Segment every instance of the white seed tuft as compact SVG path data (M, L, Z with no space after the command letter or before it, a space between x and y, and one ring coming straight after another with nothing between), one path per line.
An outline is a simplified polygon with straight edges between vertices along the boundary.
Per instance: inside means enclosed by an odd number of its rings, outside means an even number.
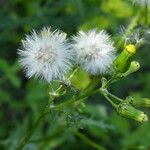
M18 53L20 56L20 61L21 65L25 68L26 74L29 78L33 76L47 80L49 82L52 80L60 80L64 78L68 72L71 67L72 57L73 59L73 54L68 43L66 38L66 34L58 30L52 31L51 32L51 28L44 28L38 33L33 30L32 34L26 36L25 40L22 40L22 49L18 49Z
M103 74L107 73L108 69L111 68L113 62L115 57L114 53L115 51L113 45L113 44L110 39L110 37L106 32L102 30L102 31L95 30L91 30L87 32L80 31L77 36L74 36L73 39L73 47L76 53L77 57L77 61L80 65L81 67L87 71L92 74Z

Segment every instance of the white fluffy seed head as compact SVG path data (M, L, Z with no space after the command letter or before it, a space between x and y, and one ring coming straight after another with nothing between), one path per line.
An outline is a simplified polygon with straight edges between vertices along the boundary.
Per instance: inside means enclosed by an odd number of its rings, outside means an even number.
M77 56L77 60L81 67L87 71L92 74L103 74L107 73L108 69L111 68L113 62L115 57L113 44L110 39L110 36L104 31L93 30L86 32L81 31L77 34L78 35L73 37L73 47L75 51Z
M136 3L139 4L143 6L146 4L149 6L150 6L150 0L130 0L134 2L132 3Z
M46 80L49 82L52 80L60 80L64 78L64 77L68 72L71 67L72 55L74 53L72 53L69 45L66 38L66 34L58 30L52 31L51 28L44 28L38 33L34 31L29 35L26 36L25 40L22 40L22 48L18 50L18 54L20 55L20 61L21 65L25 68L26 74L29 78L33 76L41 78Z

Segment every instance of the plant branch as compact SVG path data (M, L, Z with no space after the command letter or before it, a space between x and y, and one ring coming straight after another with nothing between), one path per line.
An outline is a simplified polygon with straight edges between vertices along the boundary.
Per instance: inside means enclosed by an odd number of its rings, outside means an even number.
M66 93L64 92L63 94L59 94L60 91L65 87L64 84L61 83L61 84L56 91L53 92L55 93L51 92L53 93L49 93L49 98L48 102L50 106L52 103L55 99L55 98L59 97L64 94ZM69 79L66 79L70 81L77 71L78 71L79 67L80 66L76 67L72 73L68 78Z
M77 95L76 95L71 99L59 104L55 106L54 105L54 109L58 109L58 110L65 106L66 106L74 104L78 104L85 99L90 96L97 91L100 87L101 78L97 77L99 78L94 78L91 82L87 88L82 91Z
M106 91L108 90L101 88L100 88L99 92L100 90L100 92L111 105L115 108L118 106L108 97L108 95Z
M106 90L106 94L117 101L118 103L119 101L119 103L123 101L124 100L120 98L111 93L107 91Z
M117 73L116 73L111 77L112 78L108 80L103 86L103 88L107 89L110 85L111 83L112 85L112 83L117 77Z
M22 150L24 146L28 143L30 139L39 125L41 121L47 113L45 110L44 108L44 110L41 114L32 128L23 139L20 143L17 148L17 150Z
M52 107L49 106L51 105L47 105L44 110L41 114L37 121L33 127L29 132L24 138L18 146L17 150L22 150L23 147L27 144L34 133L37 127L39 126L40 122L46 114L47 114L53 109L60 109L65 106L69 104L75 104L73 103L79 100L83 99L91 95L94 91L94 90L99 88L99 85L98 87L100 79L98 78L96 78L96 79L92 81L90 85L78 95L74 97L70 100L57 105Z

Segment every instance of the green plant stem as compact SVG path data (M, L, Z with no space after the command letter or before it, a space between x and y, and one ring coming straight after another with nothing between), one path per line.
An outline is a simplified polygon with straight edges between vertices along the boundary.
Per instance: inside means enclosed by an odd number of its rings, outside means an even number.
M55 92L57 95L49 95L49 100L48 101L49 105L53 103L52 102L56 99L55 98L62 96L60 95L63 95L58 93L64 88L62 87L65 87L62 83ZM67 80L71 80L72 78L79 69L79 66L75 68L73 72L68 78Z
M60 109L65 106L69 104L74 104L74 101L75 103L77 99L78 100L83 99L91 95L93 91L97 88L98 90L99 86L100 81L99 83L100 79L101 80L100 78L96 78L96 80L95 78L88 87L79 94L79 97L78 95L73 98L73 100L70 100L66 102L59 104L56 106L50 108L49 105L46 106L44 110L41 114L37 121L33 127L24 138L19 145L17 149L18 150L22 150L23 147L27 144L34 133L36 129L40 123L40 122L46 114L48 114L51 110L52 109ZM82 93L86 92L85 93L85 94Z
M114 99L117 104L123 101L124 100L110 93L107 89L113 82L116 78L117 80L118 75L116 72L111 78L110 80L109 80L105 83L106 82L102 83L102 86L99 90L100 92L106 99L115 109L117 105L112 101L112 97L113 99L113 101Z
M75 135L76 135L82 140L89 145L98 150L106 150L104 147L98 144L91 140L81 133L77 131L73 133L75 133Z
M82 91L77 95L76 95L71 99L64 102L55 106L54 105L54 109L58 109L58 110L65 106L71 105L74 104L78 105L79 103L85 99L90 96L94 93L100 88L100 84L101 78L97 77L99 78L94 78L87 88Z
M127 28L126 32L125 33L125 37L129 36L132 29L133 30L136 26L138 21L141 14L141 11L139 11L136 16L132 19L128 27ZM121 39L118 43L116 47L118 51L122 46L124 41L124 40L122 37Z
M39 125L41 121L47 113L45 110L44 108L44 110L41 114L32 128L23 139L20 143L17 148L17 150L22 150L24 146L28 143L33 134Z
M53 96L49 98L48 104L44 109L44 110L41 114L37 121L33 127L27 134L18 146L17 150L22 150L22 149L29 141L31 137L40 123L40 122L46 114L50 112L50 109L49 107L54 99L57 97ZM70 76L69 79L71 79L75 73L76 73L79 68L80 67L77 67ZM59 92L63 87L63 85L60 85L56 91L57 92ZM47 109L48 107L49 109Z
M58 110L62 108L70 105L75 104L77 105L78 104L85 99L93 94L95 91L91 92L93 93L87 93L84 95L79 96L75 97L72 99L66 101L62 103L55 106L54 105L54 109L57 109Z
M119 103L123 101L124 100L118 97L113 94L111 94L111 93L107 91L106 94L117 101Z
M117 73L115 73L110 80L106 81L108 82L102 87L105 88L107 89L110 85L117 77Z
M103 95L108 102L115 108L117 108L117 106L108 96L106 91L105 93L105 89L101 88L100 91L101 95Z
M79 69L79 65L76 69L74 69L73 73L69 76L68 80L71 80L72 78Z
M101 78L99 77L97 77L93 79L87 88L82 91L77 95L76 95L70 100L68 100L62 103L52 107L49 106L51 105L46 106L44 110L33 127L21 142L18 147L17 150L21 150L29 141L32 136L40 123L44 116L49 113L52 109L57 109L55 110L59 109L58 110L64 107L65 106L76 104L77 105L86 98L93 94L93 93L99 89L101 85L100 86ZM111 100L105 92L101 91L101 93L112 106L116 108L116 104L111 101ZM62 89L60 88L62 87L58 88L58 89ZM111 83L110 81L109 83Z

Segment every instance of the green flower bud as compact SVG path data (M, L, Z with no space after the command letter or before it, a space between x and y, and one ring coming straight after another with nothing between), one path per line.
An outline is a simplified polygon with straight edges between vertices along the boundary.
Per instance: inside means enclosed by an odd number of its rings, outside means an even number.
M124 117L133 119L139 122L144 122L148 121L148 119L147 115L143 112L139 110L134 108L134 107L131 106L126 103L122 103L118 105L117 110L118 114Z
M125 101L129 104L136 107L150 107L150 99L148 98L134 97L130 96L128 97L127 97Z
M121 75L123 77L125 77L131 74L132 73L133 73L139 70L140 69L140 65L139 62L135 61L132 61L130 64L130 66L126 72Z
M129 68L130 64L130 59L132 55L136 52L136 49L134 45L127 45L123 51L121 53L115 60L113 64L113 66L116 71L116 72L123 73Z

